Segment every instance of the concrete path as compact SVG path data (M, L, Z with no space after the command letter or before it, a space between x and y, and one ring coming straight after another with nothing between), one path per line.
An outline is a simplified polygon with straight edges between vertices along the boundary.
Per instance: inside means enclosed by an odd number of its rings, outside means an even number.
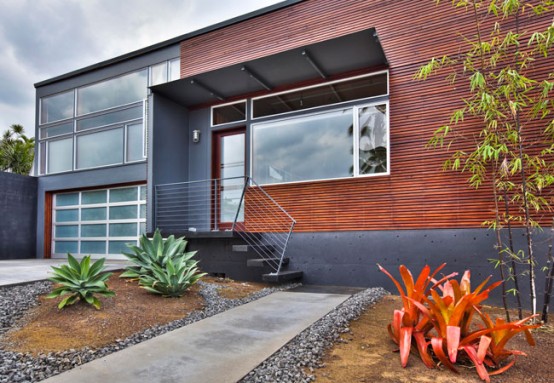
M317 293L297 292L277 292L253 302L243 305L144 342L45 380L44 383L96 383L100 382L137 383L235 383L301 332L345 300L350 297L349 293L334 294L318 291Z
M42 280L46 279L50 277L51 266L57 266L68 262L64 259L26 259L24 260L4 260L0 261L0 286L7 286ZM126 261L105 261L106 270L115 270L122 269L127 265Z

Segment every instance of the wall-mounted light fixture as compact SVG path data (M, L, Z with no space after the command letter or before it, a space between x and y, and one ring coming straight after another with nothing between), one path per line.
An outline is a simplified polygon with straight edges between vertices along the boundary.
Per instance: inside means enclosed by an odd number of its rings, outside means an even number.
M201 131L199 130L193 130L192 135L192 139L194 143L198 143L200 140Z

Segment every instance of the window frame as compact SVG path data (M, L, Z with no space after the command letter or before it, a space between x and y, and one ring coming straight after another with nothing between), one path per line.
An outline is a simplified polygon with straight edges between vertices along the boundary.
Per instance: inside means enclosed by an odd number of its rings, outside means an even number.
M38 125L43 126L53 124L57 124L63 121L69 121L75 118L76 114L76 106L77 108L76 99L76 87L71 89L62 91L52 94L40 97L39 102ZM71 117L64 118L57 120L45 122L42 122L43 99L46 99L64 94L67 93L73 93L73 113Z
M247 110L248 106L248 100L246 99L240 99L242 100L238 100L230 102L210 106L210 127L217 127L234 124L241 123L245 123L247 120L249 111ZM217 124L214 125L213 117L213 113L214 109L221 107L230 106L228 105L241 104L239 103L244 103L245 109L245 115L244 119Z
M294 115L290 116L288 111L286 116L279 114L279 118L264 117L264 121L257 121L250 124L249 155L250 161L248 173L251 178L255 179L254 174L254 135L254 130L256 125L261 125L265 123L285 121L303 117L315 115L343 109L351 108L353 117L353 135L352 133L353 147L352 161L353 167L353 175L348 177L340 177L313 179L309 180L289 181L270 183L260 183L261 186L269 186L291 184L297 184L329 181L346 180L356 178L390 176L391 172L390 151L390 104L389 99L384 96L379 96L378 101L374 97L357 101L351 101L318 107L319 110L308 113L302 113L306 110L296 111ZM387 128L386 141L387 139L387 171L378 173L362 174L359 173L359 142L360 138L359 125L359 110L362 108L377 105L386 105L386 109L385 120ZM345 106L346 102L351 105ZM313 110L317 108L309 108Z

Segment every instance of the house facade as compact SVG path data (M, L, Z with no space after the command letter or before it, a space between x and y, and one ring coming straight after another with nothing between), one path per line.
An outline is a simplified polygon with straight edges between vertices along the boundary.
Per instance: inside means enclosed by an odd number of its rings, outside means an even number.
M36 84L37 94L37 170L39 191L37 257L61 257L67 252L117 258L127 243L136 241L139 234L159 228L166 234L185 235L198 253L205 271L232 277L256 279L263 268L274 262L273 271L300 271L308 284L388 285L389 281L377 272L376 262L391 269L402 263L416 268L448 262L453 269L473 268L474 275L494 272L485 259L495 257L492 234L481 223L490 217L491 193L486 185L478 190L468 189L466 175L441 171L447 152L425 149L433 130L447 122L449 113L463 96L465 89L448 85L438 76L422 83L413 81L414 72L431 57L457 52L462 40L453 38L453 29L472 34L472 15L461 10L453 14L450 4L421 1L290 0L138 51Z

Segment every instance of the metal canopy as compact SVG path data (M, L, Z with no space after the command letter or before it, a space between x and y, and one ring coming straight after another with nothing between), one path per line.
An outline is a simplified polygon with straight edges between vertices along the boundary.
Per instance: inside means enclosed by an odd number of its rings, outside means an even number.
M220 102L243 95L261 91L266 91L301 82L324 78L349 72L388 64L383 50L379 42L375 29L371 29L347 35L254 60L151 87L153 92L164 96L184 106L190 106Z

